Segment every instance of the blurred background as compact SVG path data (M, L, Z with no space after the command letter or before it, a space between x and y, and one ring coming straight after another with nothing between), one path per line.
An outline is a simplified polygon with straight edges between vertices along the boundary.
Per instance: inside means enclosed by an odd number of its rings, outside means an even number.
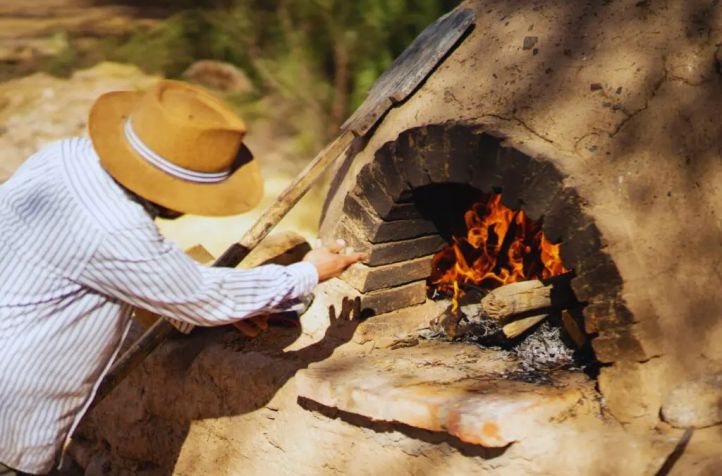
M266 199L256 211L241 216L216 219L189 217L160 224L162 230L184 248L200 242L216 255L240 236L253 220L336 133L346 117L364 100L367 91L376 79L428 24L460 3L453 0L0 0L0 179L2 183L35 150L54 139L85 134L87 110L98 95L108 90L145 88L159 77L183 79L211 88L239 113L250 127L246 141L262 164L266 186ZM316 232L324 191L323 184L313 190L278 228L292 229L312 238Z

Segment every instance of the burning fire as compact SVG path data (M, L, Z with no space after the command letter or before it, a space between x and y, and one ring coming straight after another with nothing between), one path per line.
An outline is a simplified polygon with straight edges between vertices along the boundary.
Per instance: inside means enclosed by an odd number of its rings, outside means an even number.
M462 292L460 284L471 284L488 289L493 289L502 285L525 280L544 279L567 272L559 256L559 245L551 244L545 237L542 231L540 222L534 222L524 215L523 211L513 211L502 204L500 194L492 194L486 203L475 203L465 214L465 221L468 231L466 237L453 237L454 242L436 254L433 261L432 272L429 282L433 288L443 293L453 294L454 310L458 305L458 299Z

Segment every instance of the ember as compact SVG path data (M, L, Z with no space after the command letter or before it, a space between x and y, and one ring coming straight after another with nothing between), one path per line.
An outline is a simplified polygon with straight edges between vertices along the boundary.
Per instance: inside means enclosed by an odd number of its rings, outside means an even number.
M493 194L484 202L477 202L466 212L464 217L468 232L466 237L453 236L453 243L440 251L435 256L432 265L432 272L428 282L430 288L441 294L453 296L454 309L458 308L458 300L463 292L463 285L470 284L490 290L509 283L534 279L544 279L567 272L559 256L559 245L550 243L544 236L540 221L532 221L521 211L514 211L502 204L500 194Z

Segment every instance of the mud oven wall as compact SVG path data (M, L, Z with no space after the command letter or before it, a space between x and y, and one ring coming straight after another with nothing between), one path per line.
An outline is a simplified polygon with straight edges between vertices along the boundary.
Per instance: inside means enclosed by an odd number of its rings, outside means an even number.
M347 178L349 191L343 199L341 218L323 226L328 233L345 239L353 246L370 254L365 264L354 266L342 278L361 293L362 307L368 314L380 314L423 303L427 298L426 281L430 273L433 254L448 242L433 219L422 210L415 198L419 191L450 184L465 185L486 193L502 193L502 203L513 210L522 210L532 220L542 219L545 236L553 243L561 242L561 256L566 266L576 272L572 285L577 297L588 304L584 310L585 331L593 337L592 344L599 362L610 362L620 359L639 360L645 357L641 347L628 330L634 319L621 296L622 279L611 257L603 250L604 244L592 219L583 211L584 203L575 190L564 185L564 177L549 160L542 156L532 157L502 143L504 138L473 126L456 125L434 125L409 129L377 150L372 161ZM444 207L447 198L441 188L432 198L453 214L451 203Z

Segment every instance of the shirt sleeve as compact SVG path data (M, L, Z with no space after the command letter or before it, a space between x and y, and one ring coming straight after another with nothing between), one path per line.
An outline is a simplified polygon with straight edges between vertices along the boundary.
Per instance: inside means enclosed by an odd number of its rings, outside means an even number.
M155 228L148 227L134 230L128 230L105 236L86 266L79 280L84 285L96 291L166 317L199 326L213 326L226 324L282 307L287 301L301 297L311 292L318 282L316 267L304 261L289 266L265 265L251 269L213 268L196 263L172 243L164 239Z

